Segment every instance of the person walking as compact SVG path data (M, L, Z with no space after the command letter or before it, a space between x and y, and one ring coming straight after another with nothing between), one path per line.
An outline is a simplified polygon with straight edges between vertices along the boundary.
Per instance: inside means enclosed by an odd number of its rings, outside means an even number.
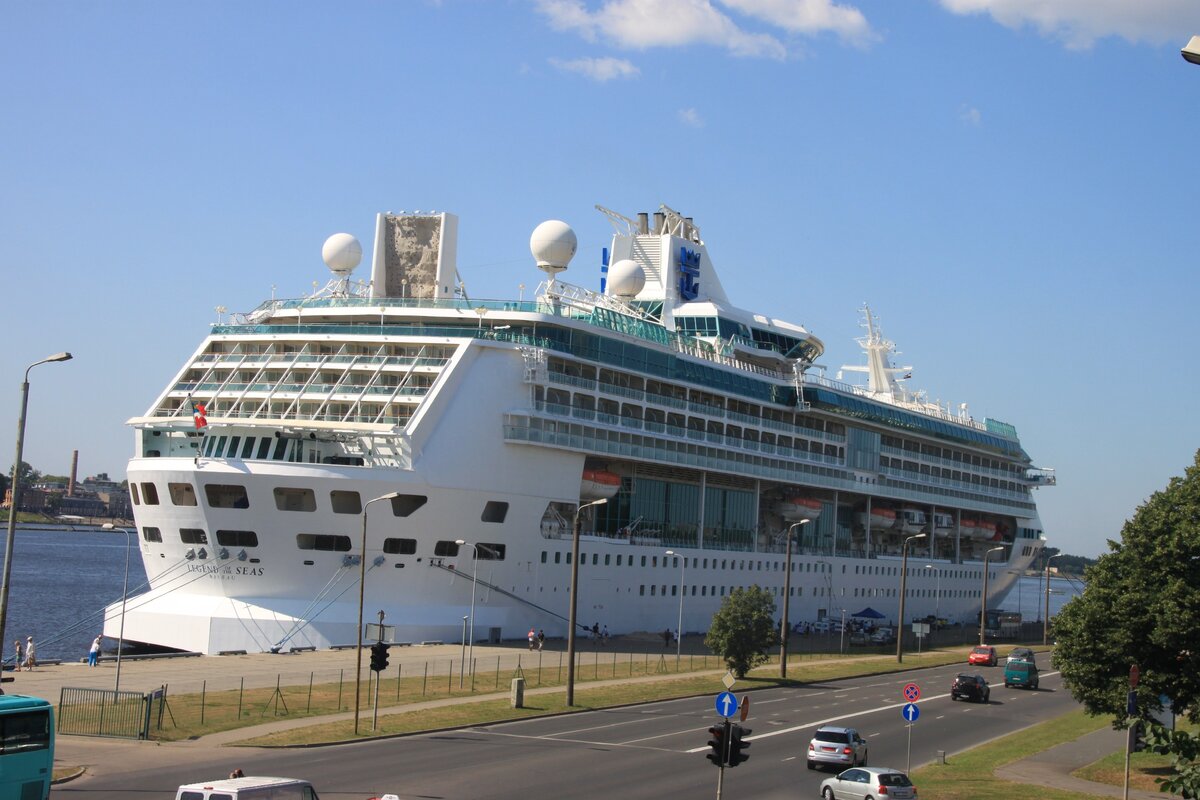
M14 671L18 672L21 671L23 660L23 649L21 641L19 639L14 642L15 653L14 666Z
M532 651L535 649L536 643L536 634L535 629L531 627L527 633L528 645L529 650Z
M539 629L537 635L537 647L538 651L543 650L545 638L544 629Z
M88 653L88 667L96 667L101 650L101 641L102 635L98 635L92 643Z
M36 655L36 647L32 636L28 635L25 645L25 666L27 670L32 671L37 664Z

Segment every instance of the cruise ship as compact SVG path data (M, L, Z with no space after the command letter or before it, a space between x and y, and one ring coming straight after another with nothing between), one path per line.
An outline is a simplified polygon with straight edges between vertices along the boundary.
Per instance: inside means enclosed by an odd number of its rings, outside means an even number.
M563 221L545 221L532 231L531 296L501 301L469 298L456 265L458 219L451 213L378 214L369 278L354 278L363 247L348 233L331 236L322 250L330 274L324 287L301 299L274 299L217 323L145 413L129 421L136 438L127 476L150 590L126 603L124 638L147 645L208 653L336 646L358 641L359 620L383 613L386 637L395 642L459 641L469 620L473 641L520 639L531 627L566 636L574 534L579 535L578 623L619 634L675 628L681 612L683 633L702 633L735 587L764 586L795 622L836 619L870 609L898 623L903 551L908 548L905 616L977 621L985 582L993 608L1038 557L1045 541L1032 490L1055 483L1054 472L1033 466L1013 426L936 403L907 388L912 369L891 364L895 350L869 309L863 308L863 338L865 384L829 379L817 364L825 345L804 327L738 308L725 289L697 223L666 206L630 217L596 206L614 227L613 239L576 284L566 280L578 238ZM108 609L105 634L118 635L120 603Z

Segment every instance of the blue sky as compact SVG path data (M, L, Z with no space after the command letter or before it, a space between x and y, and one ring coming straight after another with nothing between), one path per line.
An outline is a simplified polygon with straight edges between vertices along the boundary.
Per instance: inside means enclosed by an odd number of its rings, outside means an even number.
M65 473L77 448L81 473L121 476L133 444L124 420L143 412L204 336L218 306L245 312L272 294L295 298L326 278L319 247L328 234L347 230L369 245L376 211L447 210L460 215L459 268L472 298L508 298L539 281L528 250L528 234L542 219L561 218L576 228L581 249L566 280L592 287L611 230L596 202L631 216L665 203L694 218L736 304L805 325L826 342L828 371L859 361L857 308L868 301L928 395L1013 424L1037 464L1057 468L1061 485L1038 493L1050 542L1072 553L1096 556L1143 500L1190 464L1200 443L1193 336L1200 234L1195 201L1200 181L1200 69L1181 60L1178 49L1200 30L1200 5L1191 0L1096 3L1091 0L863 0L569 0L412 2L6 4L0 54L0 266L4 279L0 453L11 459L22 369L47 354L70 349L76 360L34 370L25 459L43 471Z

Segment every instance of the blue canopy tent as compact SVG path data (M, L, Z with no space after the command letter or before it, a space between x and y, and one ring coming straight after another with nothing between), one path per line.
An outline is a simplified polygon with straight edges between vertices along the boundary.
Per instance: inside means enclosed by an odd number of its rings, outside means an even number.
M856 613L851 615L856 618L877 619L882 619L886 616L870 607L867 607Z

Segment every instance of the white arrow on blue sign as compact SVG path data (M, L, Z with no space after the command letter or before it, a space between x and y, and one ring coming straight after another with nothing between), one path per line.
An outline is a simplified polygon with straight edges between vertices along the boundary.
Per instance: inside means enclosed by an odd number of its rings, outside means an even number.
M909 703L904 706L902 710L902 716L909 722L915 722L918 718L920 714L918 706L912 703Z
M738 702L736 697L730 692L726 691L717 695L715 701L716 712L723 717L730 718L738 711Z

